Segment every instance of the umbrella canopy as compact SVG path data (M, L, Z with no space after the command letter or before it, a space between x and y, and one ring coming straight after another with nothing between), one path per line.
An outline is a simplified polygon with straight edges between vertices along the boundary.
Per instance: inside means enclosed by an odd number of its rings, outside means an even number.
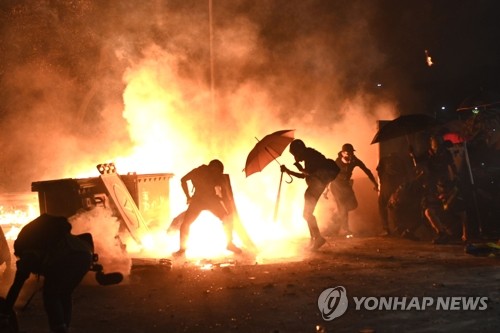
M402 116L390 121L381 127L376 134L373 139L371 143L372 144L388 140L407 135L426 129L430 128L438 123L436 121L433 117L423 114L412 114Z
M486 90L481 89L480 91L470 96L463 100L457 109L457 111L469 111L475 109L485 110L492 109L496 110L500 109L500 94L494 91Z
M282 154L285 149L294 139L294 130L280 130L266 136L256 144L247 157L245 168L246 177L247 177L254 173L262 171L266 166Z

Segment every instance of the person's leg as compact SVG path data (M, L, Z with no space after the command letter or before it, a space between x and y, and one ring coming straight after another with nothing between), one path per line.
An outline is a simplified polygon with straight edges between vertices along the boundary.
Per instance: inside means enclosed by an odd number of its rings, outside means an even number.
M341 205L340 196L340 195L336 181L332 181L329 185L330 192L331 192L334 200L336 209L333 213L331 221L332 233L333 234L335 235L339 233L341 226L341 217L339 213L339 209Z
M186 211L180 228L180 247L178 252L175 253L181 254L184 253L187 247L187 243L189 235L190 226L197 218L203 209L201 205L197 200L193 200Z
M430 207L425 209L424 214L428 221L430 225L437 235L437 237L432 241L435 243L440 244L445 243L448 241L449 231L445 228L441 222L438 211L434 208Z
M230 251L238 254L242 252L242 250L236 246L233 242L233 218L219 200L215 200L217 201L212 202L210 206L209 211L222 221L224 230L227 244L226 248Z
M325 244L326 240L322 236L320 232L314 212L315 208L320 197L324 190L325 186L318 182L318 184L313 183L309 185L305 192L304 197L304 205L303 216L307 223L313 243L313 248L318 249Z
M318 197L311 187L308 187L305 192L304 197L304 203L303 216L306 221L307 222L311 237L315 239L320 236L320 233L316 218L314 215L314 211L316 206L319 199L319 195Z
M462 231L461 240L464 242L466 242L470 240L469 228L468 226L467 215L466 211L461 211L459 212L458 213L458 217L461 223Z
M387 234L388 236L390 233L389 223L388 210L388 205L389 197L391 197L384 192L382 190L379 194L378 201L378 205L379 213L382 223L383 232Z
M91 254L86 252L73 252L64 257L52 268L48 270L45 276L43 295L44 306L48 319L50 328L54 332L66 332L70 325L72 314L72 294L75 289L89 270L92 260Z
M233 223L232 219L228 216L223 220L222 221L227 241L227 247L226 245L227 250L228 250L237 254L243 253L242 252L242 250L233 243Z
M342 233L343 232L349 234L350 232L348 221L348 211L345 206L341 201L338 207L338 218L340 226L341 232Z
M59 277L56 277L48 274L45 278L43 292L43 301L44 307L47 317L49 326L52 332L64 332L68 329L66 325L62 301L61 300L61 293L59 287L61 282Z
M338 228L340 233L348 235L352 234L349 228L348 221L348 217L349 207L353 207L356 203L356 200L349 181L335 181L331 183L331 188L335 198L337 209L336 219L338 224Z

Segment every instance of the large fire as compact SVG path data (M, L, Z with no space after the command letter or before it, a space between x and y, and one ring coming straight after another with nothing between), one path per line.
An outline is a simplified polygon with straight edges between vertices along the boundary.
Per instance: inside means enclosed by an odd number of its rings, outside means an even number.
M303 195L306 185L303 180L295 180L289 184L282 182L278 215L274 218L280 178L280 163L292 167L293 159L287 149L281 156L258 173L245 177L244 167L247 156L259 138L278 130L295 129L298 136L330 158L335 158L339 148L347 137L367 163L377 153L377 147L367 145L369 138L360 137L360 132L370 136L375 130L377 117L388 117L394 111L383 104L377 107L374 118L367 117L363 100L348 100L338 107L346 114L345 122L357 124L352 126L322 124L322 130L315 129L315 109L304 119L282 119L275 114L276 105L260 87L251 84L241 85L230 97L224 96L212 103L212 92L206 86L181 77L177 72L178 67L173 58L161 50L153 48L144 52L146 56L142 62L131 65L124 76L123 107L122 115L126 122L130 145L105 155L96 147L94 161L85 160L75 164L73 157L66 171L57 178L81 178L98 176L96 164L114 162L118 175L133 172L140 174L171 173L168 215L159 225L152 226L139 242L125 235L122 240L130 257L166 258L179 248L179 232L167 233L171 220L186 209L186 199L180 185L180 178L189 171L216 158L224 163L225 173L229 175L240 220L258 250L255 254L257 261L276 260L291 260L302 255L309 236L308 228L302 217ZM203 213L192 226L186 255L188 259L213 258L232 255L225 249L226 242L221 222L209 213ZM8 208L0 210L0 221L9 240L13 241L22 225L39 215L37 199L32 197L28 208L14 213ZM331 213L333 200L321 199L316 210L319 220L328 220L319 215ZM117 219L106 214L103 222L90 222L94 227L103 228ZM102 214L93 213L91 220L100 219ZM109 123L109 130L113 132L113 126L122 126ZM236 245L243 245L235 236ZM96 236L100 230L91 230ZM31 181L41 181L50 179L34 179Z
M149 233L142 236L140 244L130 237L124 238L130 256L164 257L177 250L179 243L178 231L173 233L166 232L172 218L187 208L179 179L188 171L217 157L225 163L225 171L230 177L237 209L243 225L258 249L256 260L292 258L298 254L295 240L308 236L306 224L302 219L302 191L306 188L302 181L296 181L290 186L282 188L279 217L274 222L273 215L276 204L280 173L279 164L274 162L261 172L246 178L243 170L246 156L256 142L254 137L261 131L256 125L245 129L249 133L242 142L235 141L235 137L220 138L219 132L225 133L225 121L210 121L218 116L209 112L197 116L208 120L203 123L207 128L200 127L200 122L191 122L186 113L189 106L184 100L183 93L174 85L162 84L153 69L146 65L137 70L128 72L126 79L128 83L123 95L125 108L123 114L128 123L130 137L134 144L128 155L118 152L109 159L116 164L118 173L136 172L141 173L168 172L175 174L170 181L170 208L171 216L160 225L149 229ZM221 222L208 212L201 215L191 228L187 254L188 259L221 257L230 254L225 248L226 242ZM9 229L5 233L8 240L13 241L22 226L39 215L38 202L32 196L26 211L3 209L0 212L0 222ZM80 165L81 170L73 174L60 176L73 178L96 177L95 165ZM290 163L287 150L281 158ZM240 246L245 245L235 236L235 243ZM227 142L226 146L220 144L221 139ZM279 129L272 127L269 132Z

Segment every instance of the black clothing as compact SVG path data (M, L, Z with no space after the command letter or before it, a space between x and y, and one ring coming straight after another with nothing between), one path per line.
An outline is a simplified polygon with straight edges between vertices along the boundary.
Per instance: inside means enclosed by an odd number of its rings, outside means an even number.
M448 149L440 147L436 152L429 150L426 162L426 167L427 175L429 183L437 183L438 180L445 180L447 181L453 179L450 176L450 168L453 173L453 177L455 177L457 173L455 164L451 153Z
M338 211L337 214L335 224L342 228L349 233L348 218L348 212L357 208L358 204L357 199L353 190L353 180L351 179L354 168L358 167L362 169L371 181L377 186L377 182L371 171L366 166L363 162L354 155L351 155L350 162L345 162L342 158L341 152L339 152L338 157L335 161L340 169L338 176L330 184L330 189L335 199Z
M292 173L299 178L305 178L306 183L308 186L304 194L305 203L304 204L303 216L307 223L310 233L312 239L319 239L321 236L314 212L315 208L320 197L329 183L336 178L340 170L333 160L327 158L315 149L307 147L303 149L300 153L294 156L296 161L295 165L302 174ZM299 163L303 161L304 163L304 167Z
M31 273L38 274L44 277L43 296L45 311L52 331L64 331L69 327L72 312L71 297L73 291L90 269L93 259L93 245L70 233L71 225L66 218L44 214L24 226L14 244L14 253L19 259L16 263L17 268L13 284L10 288L6 298L6 309L12 309L25 282L29 277Z
M397 189L401 185L409 180L409 169L407 164L397 155L392 153L381 158L377 167L380 185L380 190L378 200L379 213L382 220L383 228L389 232L388 209L387 205L391 196Z
M202 211L208 210L223 222L228 244L232 242L232 238L233 227L227 202L228 198L225 192L227 179L223 173L214 172L214 170L207 165L201 165L191 171L181 178L181 184L188 198L189 204L180 227L180 250L186 249L190 226L197 218ZM194 194L190 198L187 188L187 181L191 181L194 188Z

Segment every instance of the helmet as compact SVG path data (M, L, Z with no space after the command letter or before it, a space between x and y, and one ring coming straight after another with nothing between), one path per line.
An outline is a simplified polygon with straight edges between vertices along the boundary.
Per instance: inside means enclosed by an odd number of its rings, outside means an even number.
M213 159L215 160L210 161L208 165L211 168L218 171L218 172L223 173L224 171L224 167L223 163L219 160L217 159Z
M344 151L348 152L353 153L355 150L352 144L348 143L347 143L342 146L342 151Z
M290 153L292 153L294 155L300 151L304 150L306 147L303 141L298 139L294 139L290 144Z

